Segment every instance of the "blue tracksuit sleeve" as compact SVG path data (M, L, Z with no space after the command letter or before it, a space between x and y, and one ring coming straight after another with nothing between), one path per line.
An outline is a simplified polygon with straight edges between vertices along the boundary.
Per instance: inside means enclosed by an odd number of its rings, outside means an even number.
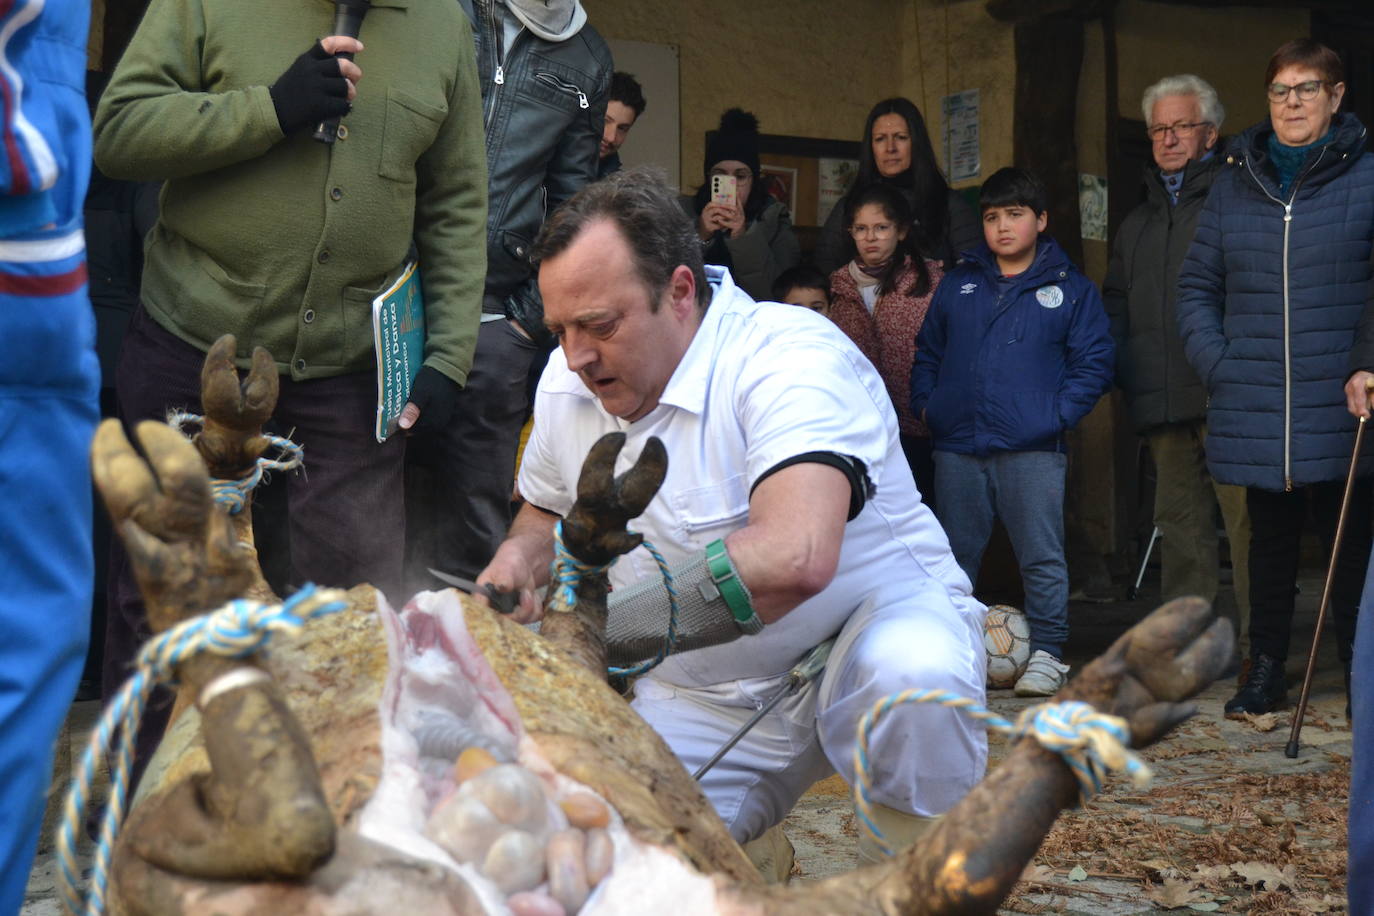
M81 0L46 4L41 0L15 0L0 11L0 74L4 103L0 121L5 153L0 159L0 228L6 238L21 237L53 225L65 227L84 196L90 149L88 117L82 93L65 78L75 68L84 68L85 24L88 20L88 6Z
M1225 290L1224 256L1220 228L1219 201L1228 195L1214 193L1209 195L1200 217L1196 232L1180 271L1176 300L1178 331L1182 338L1187 359L1207 387L1211 388L1211 376L1221 360L1227 346L1223 325Z
M1065 375L1058 397L1060 417L1066 430L1073 428L1111 387L1115 361L1115 346L1110 331L1110 324L1096 286L1084 279L1085 291L1075 304L1075 315L1068 335L1065 359Z
M911 372L910 395L910 409L919 418L929 400L934 389L945 350L947 335L947 295L945 291L950 284L945 283L938 287L917 337L917 353Z

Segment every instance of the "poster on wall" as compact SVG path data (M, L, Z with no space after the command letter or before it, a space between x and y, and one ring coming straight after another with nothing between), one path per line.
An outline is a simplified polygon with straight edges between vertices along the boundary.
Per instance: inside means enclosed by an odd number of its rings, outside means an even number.
M981 169L979 127L979 90L971 89L945 96L941 100L943 128L944 157L949 181L953 183L978 177Z
M1086 240L1107 241L1108 207L1107 181L1105 177L1085 174L1079 174L1079 185L1081 236Z
M815 225L820 226L824 225L832 210L846 192L857 176L858 162L852 159L820 158L819 163L817 212Z
M797 168L780 166L763 162L760 170L765 189L770 196L787 206L790 213L797 213L797 196L798 172Z

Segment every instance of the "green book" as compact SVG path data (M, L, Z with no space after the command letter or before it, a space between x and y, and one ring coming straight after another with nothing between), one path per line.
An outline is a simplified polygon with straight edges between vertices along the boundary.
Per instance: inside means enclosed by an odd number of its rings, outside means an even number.
M375 433L378 443L383 442L398 429L399 417L408 400L414 379L423 361L425 337L424 308L417 262L410 262L404 266L398 278L391 287L373 300L373 324L377 371L378 402Z

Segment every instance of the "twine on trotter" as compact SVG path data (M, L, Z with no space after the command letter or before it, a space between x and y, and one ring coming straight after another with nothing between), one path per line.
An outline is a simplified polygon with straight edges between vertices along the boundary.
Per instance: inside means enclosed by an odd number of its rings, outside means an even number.
M576 604L576 590L583 577L605 574L614 562L598 566L582 562L572 555L564 545L562 533L563 523L561 519L554 528L555 554L551 572L555 589L551 609L560 612L570 612ZM641 544L651 554L659 568L669 597L670 613L664 643L655 657L632 667L608 667L608 674L613 676L632 677L645 673L660 664L674 649L677 636L678 614L678 598L672 575L664 556L645 538Z
M1014 724L971 699L947 691L910 689L889 696L877 702L861 719L854 754L855 778L854 795L859 821L875 840L881 851L890 856L895 852L884 840L872 817L872 778L869 750L870 735L878 719L895 706L914 703L932 703L956 709L984 723L988 728L1015 738L1032 736L1045 748L1059 753L1078 780L1080 805L1086 804L1101 788L1105 776L1110 772L1125 773L1139 789L1149 787L1153 773L1142 759L1127 747L1130 735L1126 721L1119 717L1099 713L1089 704L1077 701L1039 704L1025 709Z
M176 666L190 657L205 652L233 658L245 658L264 646L274 632L297 633L309 620L346 608L345 592L335 589L318 589L310 583L279 605L240 599L204 615L183 622L151 639L138 653L135 670L101 714L67 794L57 840L63 899L68 913L97 916L105 911L110 859L125 811L134 740L150 693L160 683L173 684ZM114 762L109 801L100 823L89 889L83 893L75 850L95 778L112 745Z
M248 495L273 471L294 469L303 465L303 447L287 438L264 433L263 435L278 452L279 458L258 457L249 476L235 480L211 480L212 494L216 502L225 507L230 514L239 514L246 505ZM186 425L203 425L204 417L186 411L171 410L167 417L168 424L184 434Z

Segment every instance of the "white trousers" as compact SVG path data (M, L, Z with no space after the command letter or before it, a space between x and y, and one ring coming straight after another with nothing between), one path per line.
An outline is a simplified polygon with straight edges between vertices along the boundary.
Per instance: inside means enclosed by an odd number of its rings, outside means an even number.
M738 842L749 842L786 817L797 800L816 781L837 770L851 786L855 778L853 755L860 717L887 695L909 688L936 688L985 702L985 656L982 638L984 607L971 597L952 594L936 580L920 579L869 597L843 626L822 679L779 704L702 778L702 788ZM925 703L896 707L883 716L869 738L874 801L901 811L930 816L947 811L985 775L987 739L982 725L954 710ZM664 738L690 773L711 757L761 705L785 686L786 675L695 687L667 684L650 674L636 682L633 707Z

